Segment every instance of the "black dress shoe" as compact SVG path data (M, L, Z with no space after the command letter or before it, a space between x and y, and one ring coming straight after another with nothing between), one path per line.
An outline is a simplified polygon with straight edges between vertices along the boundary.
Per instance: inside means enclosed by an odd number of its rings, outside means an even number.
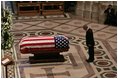
M88 62L93 62L95 60L85 60Z

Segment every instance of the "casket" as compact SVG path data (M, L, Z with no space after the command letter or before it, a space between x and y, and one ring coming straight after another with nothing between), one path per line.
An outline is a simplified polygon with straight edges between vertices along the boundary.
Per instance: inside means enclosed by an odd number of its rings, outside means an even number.
M19 44L20 52L23 54L30 54L28 53L34 54L33 60L34 59L39 59L37 60L42 59L52 59L57 58L61 56L62 59L62 56L58 53L63 52L65 52L69 50L69 42L67 37L63 35L57 35L55 36L39 36L27 37L23 37L20 42ZM32 60L31 56L30 59L31 60Z
M40 36L26 37L22 38L19 44L20 48L20 52L23 54L34 53L32 54L37 53L43 53L50 52L48 53L55 52L61 52L68 51L69 47L69 43L68 38L62 35L58 35L56 36Z

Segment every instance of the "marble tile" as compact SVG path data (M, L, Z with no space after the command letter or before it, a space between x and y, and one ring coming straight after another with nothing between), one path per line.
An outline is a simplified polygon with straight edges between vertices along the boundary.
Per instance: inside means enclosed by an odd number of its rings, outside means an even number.
M68 32L72 30L78 28L73 26L67 25L61 25L53 29L56 30L66 32Z
M108 26L108 27L100 31L102 31L112 33L117 34L117 28L112 26Z
M80 20L73 20L65 24L73 25L74 26L81 27L86 24L88 23L88 22Z
M23 22L30 25L35 25L43 21L29 21L27 22Z
M86 32L87 31L83 30L83 28L80 28L73 30L71 33L78 35L82 35L85 36ZM93 33L97 30L93 29L92 28L93 32Z
M74 35L68 33L64 33L55 31L55 35L66 35L64 36L69 37L67 38L71 41L75 41L81 38L84 38L82 36ZM71 32L70 31L70 33L71 33ZM70 43L71 43L71 42L70 41Z
M57 26L58 25L60 24L58 23L57 23L49 21L45 21L45 22L38 24L37 25L37 26L41 26L45 28L52 28Z
M97 17L93 17L91 20L92 22L97 23L98 23L98 18Z
M98 31L100 32L95 32L94 35L95 38L102 39L106 40L107 39L114 35L115 34L113 34L102 32Z
M41 29L45 29L45 28L37 26L32 26L24 29L27 30L36 30Z
M110 41L117 42L117 35L115 35L115 36L108 39Z
M112 48L113 49L117 49L117 43L113 42L108 41L110 42L108 42Z
M102 29L106 27L106 25L95 23L91 23L87 25L96 31Z
M32 76L30 75L34 74L46 74L46 72L42 69L39 67L31 67L33 68L28 67L26 68L24 68L24 73L26 78L32 78ZM44 77L45 79L46 75L40 77ZM34 78L38 77L37 78L41 75L34 77ZM38 69L38 70L37 71L37 69ZM39 72L40 70L40 73Z
M26 24L18 22L16 23L14 23L12 28L14 29L12 30L21 30L27 27L32 26L27 24Z
M68 20L52 20L53 22L64 23L70 21Z
M72 31L71 33L78 35L81 35L85 36L86 32L87 31L83 30L83 28L79 28L77 29Z

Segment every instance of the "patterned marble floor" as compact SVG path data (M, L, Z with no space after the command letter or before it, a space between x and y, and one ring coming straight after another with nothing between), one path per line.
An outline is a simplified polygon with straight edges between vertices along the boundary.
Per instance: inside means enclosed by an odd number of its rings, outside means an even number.
M39 78L43 77L50 78L116 78L117 76L117 28L113 26L104 25L100 24L87 22L82 20L74 19L70 19L62 20L64 19L60 20L49 20L29 21L15 21L12 28L11 32L13 33L14 41L14 45L12 49L11 48L12 53L13 54L9 53L2 54L2 56L7 55L12 56L14 59L15 64L7 66L7 70L5 73L5 69L3 65L2 67L3 76L4 78L7 74L7 77L12 78L35 78L39 77ZM29 64L28 59L28 57L32 55L33 54L29 54L25 55L20 53L18 46L18 44L21 38L25 36L34 36L32 35L47 36L61 35L65 35L69 38L70 44L70 48L68 52L64 52L62 53L64 56L66 60L65 62L43 63L33 64ZM92 63L88 63L85 61L88 57L87 50L87 48L85 44L85 32L82 28L83 24L84 26L86 24L92 27L93 29L95 41L95 61Z

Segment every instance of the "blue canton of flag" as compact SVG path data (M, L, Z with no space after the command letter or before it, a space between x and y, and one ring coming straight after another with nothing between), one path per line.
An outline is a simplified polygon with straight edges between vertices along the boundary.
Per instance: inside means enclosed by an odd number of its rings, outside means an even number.
M55 47L58 48L68 48L69 47L69 43L68 38L62 35L57 35L59 36L55 36Z

